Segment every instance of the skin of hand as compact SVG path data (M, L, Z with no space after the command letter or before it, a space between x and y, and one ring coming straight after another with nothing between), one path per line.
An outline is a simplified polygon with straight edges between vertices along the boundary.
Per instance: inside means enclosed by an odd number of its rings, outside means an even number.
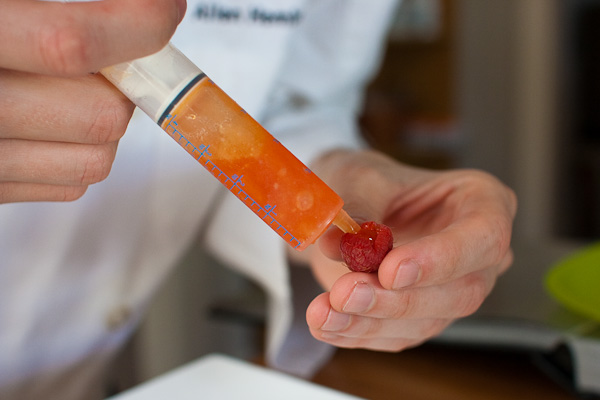
M153 53L165 46L183 17L186 7L185 0L110 0L70 3L29 0L0 0L0 110L0 203L31 201L70 201L81 197L89 185L104 180L111 169L119 140L124 133L135 106L100 75L94 73L105 67Z
M306 318L313 337L339 347L397 351L416 346L439 334L456 319L476 312L493 287L497 278L512 265L513 256L510 247L512 225L518 203L513 191L487 173L470 170L432 171L409 167L374 151L353 152L336 151L320 159L313 168L346 202L344 209L360 223L369 220L386 223L394 232L394 247L383 261L378 272L374 274L351 272L342 264L339 249L341 230L332 227L303 257L308 257L315 276L327 291L314 299L307 309Z

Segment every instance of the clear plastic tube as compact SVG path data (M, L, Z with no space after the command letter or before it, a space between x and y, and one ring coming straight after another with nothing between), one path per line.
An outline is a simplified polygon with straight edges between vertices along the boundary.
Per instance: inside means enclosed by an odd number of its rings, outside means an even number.
M333 223L346 232L358 231L360 227L344 212L342 199L249 115L176 48L170 44L154 55L103 69L101 73L152 119L231 192L294 248L301 250L311 244Z

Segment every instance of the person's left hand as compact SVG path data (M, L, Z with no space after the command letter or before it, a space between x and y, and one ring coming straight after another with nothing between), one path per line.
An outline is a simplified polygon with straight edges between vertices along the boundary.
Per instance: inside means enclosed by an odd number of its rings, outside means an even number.
M327 291L314 299L306 311L307 322L314 337L339 347L396 351L415 346L439 334L456 319L469 315L477 310L492 289L498 276L511 265L513 256L510 247L512 224L516 209L516 199L513 192L489 174L474 170L430 171L406 166L378 153L369 151L356 153L341 151L325 156L313 169L345 199L345 210L360 223L369 220L384 223L392 228L394 235L394 248L384 259L378 272L372 274L351 272L342 264L339 249L341 231L333 228L319 239L319 247L314 246L308 254L314 274Z

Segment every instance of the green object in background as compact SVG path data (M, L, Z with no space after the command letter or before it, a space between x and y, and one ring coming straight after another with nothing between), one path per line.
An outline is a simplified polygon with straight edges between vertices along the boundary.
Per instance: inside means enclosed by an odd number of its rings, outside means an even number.
M550 269L546 276L545 283L547 289L555 299L568 308L575 312L598 321L600 321L600 242L586 248L560 261Z

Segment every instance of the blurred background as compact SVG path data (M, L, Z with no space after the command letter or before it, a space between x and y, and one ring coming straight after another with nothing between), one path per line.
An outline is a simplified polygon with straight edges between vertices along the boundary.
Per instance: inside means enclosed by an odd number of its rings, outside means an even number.
M525 265L540 292L542 273L560 256L596 239L600 231L600 51L600 0L405 0L397 15L388 40L381 70L369 87L360 121L368 141L375 147L407 163L437 169L464 167L484 169L497 176L518 193L519 211L515 226L514 240L517 256L513 270ZM254 285L231 272L197 249L193 249L158 297L132 347L138 379L149 378L208 352L222 352L244 358L256 357L262 347L261 325L264 317L264 297ZM510 307L506 299L519 292L510 291L511 296L498 295L489 302ZM536 303L531 303L534 312L540 309Z

